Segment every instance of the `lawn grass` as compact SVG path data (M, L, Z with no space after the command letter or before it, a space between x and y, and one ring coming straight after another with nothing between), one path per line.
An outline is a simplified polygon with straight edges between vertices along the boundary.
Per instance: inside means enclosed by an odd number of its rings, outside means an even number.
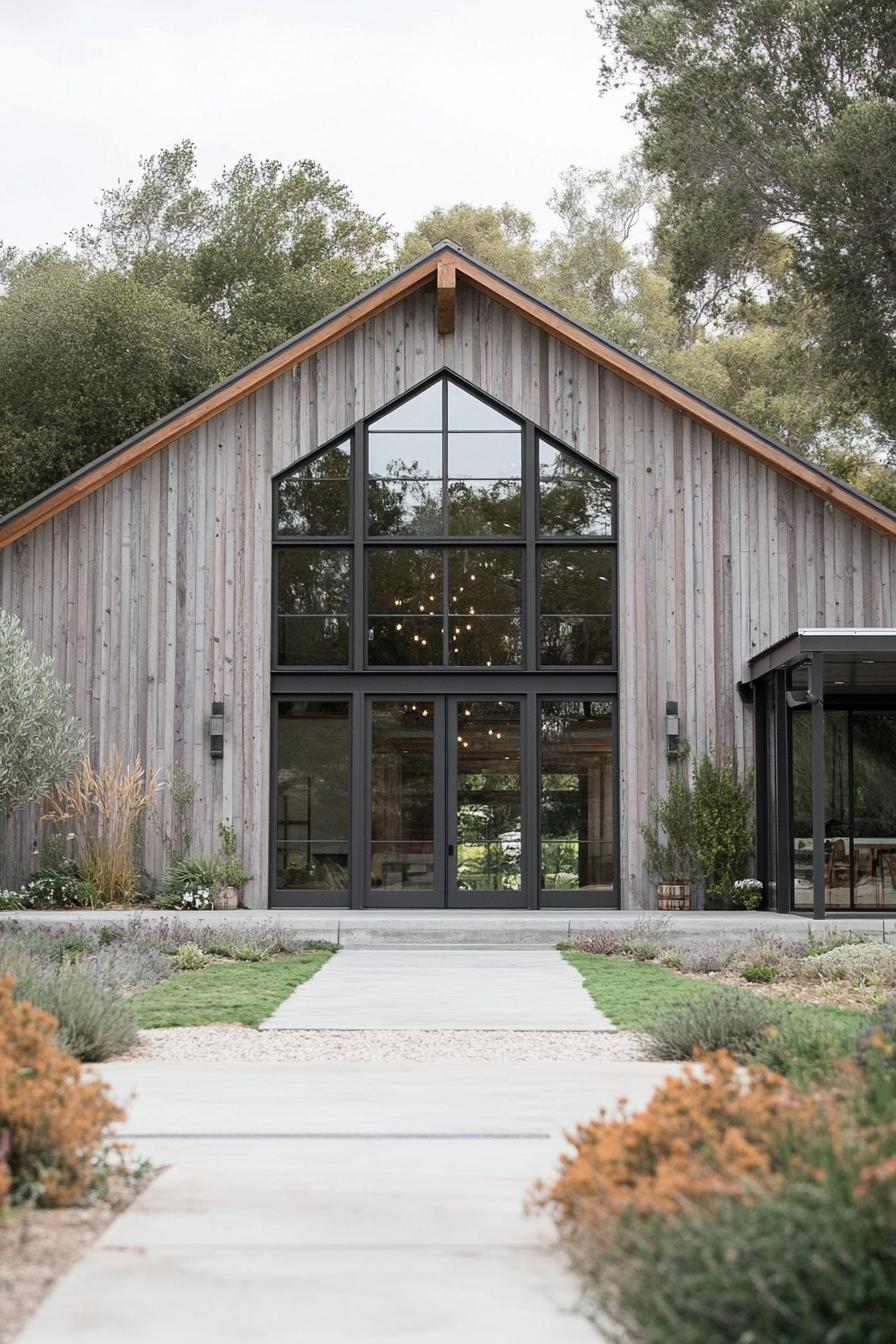
M564 951L563 956L582 976L586 987L596 1005L617 1026L624 1029L641 1029L662 1010L696 998L704 993L712 982L705 983L682 976L663 966L619 957Z
M326 949L279 957L259 962L217 962L198 970L176 974L130 1000L139 1027L143 1029L235 1023L256 1027L277 1008L296 987L311 978L334 953Z
M718 986L712 979L698 980L659 965L625 958L564 951L565 959L579 971L596 1006L621 1029L641 1030L662 1011L685 1002L691 1002ZM832 1031L857 1032L868 1020L868 1015L860 1011L831 1005L793 1004L794 1011L829 1023Z

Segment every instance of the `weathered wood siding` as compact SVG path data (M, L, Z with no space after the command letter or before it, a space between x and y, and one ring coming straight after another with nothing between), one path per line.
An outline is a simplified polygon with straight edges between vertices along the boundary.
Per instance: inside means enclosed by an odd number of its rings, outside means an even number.
M743 764L752 757L750 712L735 691L746 657L800 626L895 626L896 546L483 296L461 288L455 333L437 336L434 292L421 292L389 310L0 553L0 605L19 615L40 651L52 654L103 759L118 745L169 775L179 763L199 782L193 827L197 848L212 849L220 819L233 821L254 879L247 895L259 907L267 900L271 476L445 365L600 463L619 478L621 873L624 905L647 904L640 833L652 797L666 782L664 703L679 701L682 733L696 753L735 753ZM3 878L11 882L28 869L34 833L26 820L7 839ZM207 718L214 699L225 701L225 759L208 756ZM160 872L164 859L158 832L147 829L147 867Z

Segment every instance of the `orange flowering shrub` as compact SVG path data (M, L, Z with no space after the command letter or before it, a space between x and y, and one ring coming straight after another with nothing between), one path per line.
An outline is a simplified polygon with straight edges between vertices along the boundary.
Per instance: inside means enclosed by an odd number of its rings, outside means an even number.
M594 1233L629 1209L638 1215L673 1214L721 1196L743 1196L774 1191L785 1176L800 1170L807 1179L813 1179L812 1153L821 1134L829 1144L832 1135L844 1135L843 1118L833 1094L800 1094L782 1076L757 1065L744 1072L727 1052L719 1051L665 1082L642 1112L611 1117L605 1112L574 1134L575 1151L561 1159L561 1173L549 1189L540 1188L538 1201L549 1207L560 1227L588 1227Z
M579 1128L554 1184L537 1190L537 1203L553 1215L567 1254L583 1285L582 1306L605 1335L608 1323L615 1327L613 1338L637 1339L642 1344L725 1344L748 1339L768 1344L813 1344L837 1338L838 1344L893 1344L896 1307L896 1077L886 1033L868 1031L858 1060L843 1062L810 1093L762 1065L740 1069L726 1052L715 1052L664 1083L641 1113L607 1114Z
M88 1193L93 1182L95 1159L107 1141L109 1126L125 1114L110 1099L102 1081L84 1081L78 1061L58 1048L55 1037L56 1019L25 1002L15 1003L12 994L13 977L0 977L0 1203L10 1198L15 1202L35 1201L44 1205L65 1206L75 1204Z

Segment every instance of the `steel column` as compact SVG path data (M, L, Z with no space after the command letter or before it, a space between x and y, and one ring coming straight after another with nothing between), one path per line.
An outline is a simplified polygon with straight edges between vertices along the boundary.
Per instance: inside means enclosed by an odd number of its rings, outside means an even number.
M826 916L825 867L825 811L826 791L824 745L824 711L823 688L824 654L820 652L812 652L809 668L809 694L811 721L811 778L813 873L813 919L824 920Z

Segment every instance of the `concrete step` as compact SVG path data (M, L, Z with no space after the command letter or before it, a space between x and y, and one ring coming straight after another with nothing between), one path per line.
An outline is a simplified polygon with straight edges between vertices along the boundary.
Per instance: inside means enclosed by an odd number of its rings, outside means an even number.
M329 942L352 948L550 948L601 925L619 929L630 928L637 921L663 919L671 941L691 941L702 938L745 939L758 930L792 939L805 938L811 928L817 934L834 927L857 931L875 939L896 943L896 916L832 916L818 924L802 916L762 912L673 912L663 916L655 911L476 911L278 910L258 909L222 912L84 911L2 912L0 919L40 924L126 923L134 919L153 921L176 919L188 926L241 926L276 923L310 940Z

